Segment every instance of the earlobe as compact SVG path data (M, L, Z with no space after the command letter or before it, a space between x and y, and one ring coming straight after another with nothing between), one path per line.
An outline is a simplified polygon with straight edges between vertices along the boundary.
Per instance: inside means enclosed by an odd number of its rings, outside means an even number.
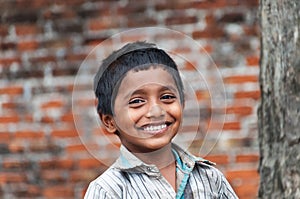
M115 124L115 123L112 116L110 115L103 114L99 114L99 116L106 129L109 133L115 133L117 130Z

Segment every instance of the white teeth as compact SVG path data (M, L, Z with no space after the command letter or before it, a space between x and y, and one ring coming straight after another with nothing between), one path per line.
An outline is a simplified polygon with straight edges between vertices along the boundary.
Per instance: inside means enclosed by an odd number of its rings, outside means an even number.
M161 124L163 125L153 126L148 126L143 129L145 131L158 131L167 127L167 125L165 124Z

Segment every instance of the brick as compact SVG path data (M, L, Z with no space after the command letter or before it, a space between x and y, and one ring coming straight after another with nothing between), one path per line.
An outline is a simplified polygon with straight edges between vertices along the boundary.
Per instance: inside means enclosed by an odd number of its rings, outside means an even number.
M8 142L7 142L3 140L1 140L0 143L0 154L9 154L10 153L9 146Z
M37 28L36 24L19 24L15 26L16 32L16 33L18 36L29 35L35 35L39 33L40 31L38 27Z
M240 12L232 12L228 13L225 13L221 18L216 21L219 23L240 23L244 22L245 18L244 13Z
M103 17L102 19L96 18L98 19L90 19L88 23L88 29L92 31L98 31L117 27L118 25L117 19L115 19L112 17Z
M29 161L20 160L5 158L7 159L4 159L2 163L2 167L5 169L22 169L22 170L30 168L31 165Z
M83 169L79 170L71 171L70 174L70 181L73 182L89 182L91 181L104 172L105 168L104 167L102 171L100 171L100 172L89 169L81 170Z
M145 0L144 2L142 1L138 1L133 4L127 4L124 6L122 5L117 7L117 13L121 15L130 15L130 14L134 15L135 14L139 14L139 15L146 12L147 10L147 6L145 4Z
M24 114L23 118L22 118L24 122L31 123L33 123L35 120L32 114L28 113L30 114Z
M71 159L58 159L57 161L56 159L55 168L64 169L72 169L74 166L74 161Z
M7 12L7 14L3 16L2 22L3 21L11 24L18 23L18 24L25 23L36 23L38 19L38 14L36 11L29 8L30 9L23 9L24 7L22 8L22 12L19 10L15 9L15 6L14 8L9 11L11 12ZM28 1L27 4L24 6L28 8Z
M19 86L7 86L9 87L4 87L0 88L0 95L6 94L9 95L19 95L23 94L23 87Z
M0 143L6 143L11 140L12 136L11 133L7 132L0 132Z
M248 199L256 199L258 195L258 193L259 185L257 184L247 184L245 185L243 184L239 186L235 186L234 189L239 198Z
M236 162L241 162L239 163L248 162L253 162L257 163L259 160L259 155L257 154L240 154L236 156Z
M95 106L95 99L81 99L77 101L76 104L81 107L85 107L88 106L86 107Z
M26 8L29 4L30 6L30 8L35 8L35 9L39 8L39 9L44 7L48 7L52 5L53 2L50 0L45 0L41 1L37 0L19 0L15 2L15 6L17 6L19 8L23 9L24 7Z
M203 45L201 49L200 47L200 53L208 53L209 54L213 52L213 46L211 45L205 45L204 47Z
M66 6L70 6L72 8L74 6L78 6L84 3L86 1L84 0L64 0L66 1L61 1L57 2L57 5Z
M63 20L61 19L55 23L54 24L54 31L60 34L77 33L81 33L83 32L83 28L82 23L78 20Z
M212 9L223 8L227 6L228 4L227 5L227 0L214 0L212 1L206 0L204 1L194 1L193 4L193 8L200 9Z
M70 64L70 65L64 67L54 68L52 72L53 76L75 76L77 74L78 70L78 65L74 64Z
M93 48L97 46L98 45L100 44L98 43L104 42L108 37L109 36L101 35L96 35L98 36L92 35L94 36L86 36L82 39L84 40L83 43L84 46L88 46L89 48Z
M29 141L29 145L28 147L31 152L42 152L57 153L61 151L61 147L57 144L49 141L49 140L42 138L44 139L39 139L31 140Z
M72 42L70 38L63 38L65 37L61 38L51 39L45 40L40 42L40 46L41 48L54 49L61 49L71 47L72 43ZM53 56L51 57L54 57L50 59L52 59L55 57ZM50 54L49 57L51 56Z
M104 165L97 159L93 158L84 158L86 159L81 159L78 161L78 165L80 169L85 169L98 168Z
M0 65L7 66L9 66L14 63L21 63L21 58L19 57L6 57L4 58L0 58Z
M48 9L43 12L43 17L48 20L54 20L71 19L76 17L76 15L75 10L74 10L70 8L61 6L60 9Z
M176 3L171 1L159 1L161 2L157 2L157 4L155 6L155 10L159 11L166 10L182 10L192 8L194 8L192 3L191 3L187 1L177 1Z
M236 121L232 122L225 122L223 126L223 130L240 130L241 129L240 122L239 121Z
M218 165L218 164L225 165L229 163L229 159L228 155L220 154L219 155L217 154L213 155L209 155L204 158L215 163Z
M87 150L84 144L79 144L75 145L71 145L66 147L66 151L69 153L76 153L81 151L85 151Z
M237 99L247 98L251 98L255 100L258 100L260 97L260 91L258 90L254 90L256 91L240 91L235 93L234 96Z
M50 116L44 115L43 117L42 115L40 122L43 123L47 123L48 124L56 122L55 121L55 119L54 118Z
M7 109L15 109L19 106L18 103L10 101L8 102L3 102L2 104L2 108Z
M56 57L52 55L40 55L42 56L33 57L29 58L29 61L36 64L39 63L55 62L56 62Z
M197 17L193 16L180 16L180 13L179 15L171 16L172 17L167 17L165 20L165 24L168 25L174 25L185 24L189 24L196 23L197 21Z
M210 98L210 96L209 92L205 90L206 91L197 90L195 93L198 101L205 100Z
M46 160L41 160L39 163L40 168L43 169L51 169L56 168L56 163L57 163L55 159L50 159Z
M208 13L205 17L205 21L207 25L207 26L211 26L216 25L216 19L214 15L210 13Z
M17 198L33 198L40 197L41 195L41 190L40 192L41 187L39 185L25 184L20 185L22 186L16 187L16 191L15 189L14 192Z
M259 57L257 56L249 56L246 58L246 62L248 66L258 66L259 64Z
M61 138L76 137L78 136L78 134L76 130L77 129L55 129L57 130L53 130L51 133L51 136L54 137Z
M25 143L21 140L14 140L10 142L9 145L9 151L13 153L20 153L24 152L26 147L25 148Z
M258 171L253 169L254 170L249 169L251 170L232 170L225 172L225 175L227 179L231 182L234 182L236 180L241 180L246 182L251 180L254 181L258 181L259 179L259 175Z
M78 8L77 13L78 16L83 19L92 18L96 18L102 16L109 15L111 11L111 5L109 5L109 3L102 2L102 3L101 7L97 7L93 6L91 7L87 7L81 6L83 7Z
M250 36L259 36L259 31L260 33L258 25L255 24L254 27L252 24L251 26L243 25L243 30L245 34L245 35Z
M253 107L251 106L228 106L230 107L226 107L226 113L229 114L235 114L243 116L249 115L253 113Z
M74 117L72 112L68 113L66 113L61 116L60 121L67 122L74 122Z
M258 76L256 75L234 75L236 76L231 76L224 78L224 83L231 84L238 84L251 82L256 83L258 82Z
M129 28L138 27L153 26L157 25L157 23L156 19L152 18L153 17L148 17L143 15L139 16L135 15L131 15L129 18L128 16L127 25Z
M249 7L251 6L256 7L259 5L259 0L239 0L237 5L243 5Z
M64 159L54 159L44 160L39 162L39 166L43 169L72 169L74 166L74 161L72 159L68 159L66 158Z
M195 68L196 64L194 63L193 63L186 61L184 65L184 69L187 70L194 71L196 67Z
M228 146L233 147L239 148L244 147L252 147L256 142L257 144L257 140L256 137L244 137L242 138L232 138L227 140L227 142Z
M40 176L46 183L61 183L66 182L66 177L67 177L64 170L60 170L54 169L56 170L42 170Z
M8 25L2 25L1 23L0 28L0 37L4 38L4 37L8 35Z
M200 38L206 39L210 39L224 37L226 35L223 29L215 26L209 26L207 27L203 30L198 31L194 31L192 34L192 37L195 39L202 39Z
M15 132L14 136L15 138L30 139L34 138L37 139L45 137L45 136L44 132L40 131L24 130L20 131Z
M45 188L44 188L42 192L44 197L49 198L74 198L74 187L69 185L66 185L65 183L61 185L48 186Z
M20 41L17 46L19 51L31 51L36 50L39 46L39 42L38 42L34 40L29 40L25 41Z
M10 123L17 123L21 120L20 119L18 115L8 115L4 116L0 116L0 124L3 123L3 124Z
M6 184L9 183L16 183L27 182L27 175L26 177L25 173L17 172L0 172L0 185Z
M71 53L67 54L65 58L66 60L71 62L76 61L83 61L88 55L85 53L80 53L76 54L74 53Z
M51 100L53 101L49 101L42 104L41 107L43 109L56 108L60 108L64 106L66 104L61 100Z
M15 50L17 45L16 44L14 41L10 42L6 42L2 41L0 44L0 50L3 51L11 50Z

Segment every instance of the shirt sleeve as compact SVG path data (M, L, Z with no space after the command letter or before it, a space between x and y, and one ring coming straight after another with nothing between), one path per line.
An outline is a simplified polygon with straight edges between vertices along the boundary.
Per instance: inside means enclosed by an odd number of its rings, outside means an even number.
M112 199L112 198L107 191L103 189L104 188L100 186L100 185L95 182L91 182L85 194L84 199Z
M221 174L221 183L220 194L222 199L238 199L238 198L231 186L223 174Z

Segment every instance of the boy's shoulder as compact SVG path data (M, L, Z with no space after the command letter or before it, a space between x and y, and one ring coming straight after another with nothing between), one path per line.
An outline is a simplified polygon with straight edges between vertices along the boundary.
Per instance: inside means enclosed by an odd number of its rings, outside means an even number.
M121 193L123 192L120 190L126 183L124 179L123 175L121 171L112 167L109 167L108 169L90 183L87 192L91 192L92 194L102 196L98 198L100 198L103 196L107 196L104 198L121 198L120 192Z
M104 184L113 180L117 184L123 183L124 179L123 181L124 176L123 178L124 173L120 170L115 168L116 167L110 166L109 168L100 175L94 180L94 183L103 185ZM111 183L110 184L111 186Z

